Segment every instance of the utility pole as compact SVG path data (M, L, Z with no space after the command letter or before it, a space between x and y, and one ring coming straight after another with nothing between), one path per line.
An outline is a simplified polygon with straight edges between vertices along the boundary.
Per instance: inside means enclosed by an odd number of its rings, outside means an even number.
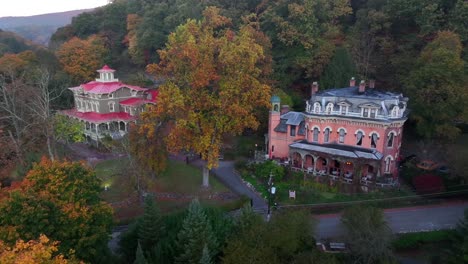
M271 200L273 194L274 196L276 189L273 185L273 176L271 172L270 171L270 176L268 182L268 206L267 217L267 221L269 221L271 217Z

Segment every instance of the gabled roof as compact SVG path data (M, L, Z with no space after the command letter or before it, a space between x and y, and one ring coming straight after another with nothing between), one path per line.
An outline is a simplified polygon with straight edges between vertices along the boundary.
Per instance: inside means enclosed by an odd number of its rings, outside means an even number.
M289 125L299 125L303 120L304 122L304 117L303 113L290 111L280 116L281 119L286 119L286 124Z

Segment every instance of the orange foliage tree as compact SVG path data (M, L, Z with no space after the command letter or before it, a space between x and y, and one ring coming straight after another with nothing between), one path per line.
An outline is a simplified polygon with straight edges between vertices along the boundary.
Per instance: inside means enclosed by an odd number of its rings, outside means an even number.
M246 128L256 129L259 124L255 114L257 108L268 107L271 89L267 82L264 68L270 68L265 65L264 45L256 40L257 30L249 24L243 25L237 32L230 28L231 22L228 18L221 16L218 8L210 7L204 11L204 18L200 21L190 20L177 28L175 32L170 35L165 48L159 51L160 63L148 65L148 71L153 74L163 76L168 81L160 87L157 106L152 110L142 114L143 118L160 118L164 120L170 119L175 120L174 125L170 131L166 141L168 147L170 151L190 150L200 153L202 158L206 163L203 172L203 186L209 186L208 175L209 170L218 165L218 158L222 141L224 135L236 135L242 133ZM154 130L154 124L148 124L146 134L151 134Z
M64 43L57 51L57 56L65 71L77 81L82 82L92 79L95 75L95 71L101 67L104 63L104 60L108 52L105 47L103 39L96 35L92 35L85 40L75 37Z
M107 243L112 223L112 208L100 200L101 183L92 170L80 163L51 161L44 158L39 164L35 164L32 170L28 172L19 189L12 190L7 198L0 201L0 239L7 243L11 244L19 239L28 240L35 240L40 234L44 234L55 241L60 241L59 252L68 257L74 250L78 258L86 261L97 260L107 252Z
M44 235L40 235L39 240L31 240L27 242L22 240L18 240L12 248L8 246L2 241L0 241L0 263L5 264L17 264L15 263L28 264L46 263L55 264L60 264L83 263L72 259L66 259L62 254L57 254L58 248L58 242L52 242Z

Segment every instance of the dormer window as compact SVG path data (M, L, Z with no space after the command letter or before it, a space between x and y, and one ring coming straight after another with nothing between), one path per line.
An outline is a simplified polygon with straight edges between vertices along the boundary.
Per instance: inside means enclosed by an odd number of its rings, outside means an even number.
M400 113L399 109L400 110L398 106L394 106L391 111L391 117L399 117L399 111Z
M315 104L314 102L314 113L320 113L321 111L321 107L320 103L316 102Z
M334 106L333 103L328 103L326 107L326 114L331 114L333 110Z

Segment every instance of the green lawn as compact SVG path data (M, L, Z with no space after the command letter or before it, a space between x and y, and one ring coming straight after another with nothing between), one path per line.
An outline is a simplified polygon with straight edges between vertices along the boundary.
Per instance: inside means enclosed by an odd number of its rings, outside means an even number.
M154 179L150 184L149 188L151 192L160 193L173 193L187 196L191 195L200 197L201 203L207 206L221 207L227 210L232 210L241 206L245 199L240 199L223 201L206 199L210 194L228 192L229 190L213 176L210 176L210 182L211 188L208 190L201 188L202 178L202 174L201 169L178 161L174 161L170 160L166 171ZM128 168L128 159L117 159L115 160L108 160L97 164L95 168L96 176L103 180L102 187L108 186L107 190L102 192L102 196L105 201L116 204L130 198L132 202L127 206L119 207L115 209L116 217L119 221L125 221L136 216L141 215L142 211L141 205L136 199L135 180ZM158 199L158 205L162 211L167 212L181 210L187 207L190 200L186 199L179 200L169 199Z

